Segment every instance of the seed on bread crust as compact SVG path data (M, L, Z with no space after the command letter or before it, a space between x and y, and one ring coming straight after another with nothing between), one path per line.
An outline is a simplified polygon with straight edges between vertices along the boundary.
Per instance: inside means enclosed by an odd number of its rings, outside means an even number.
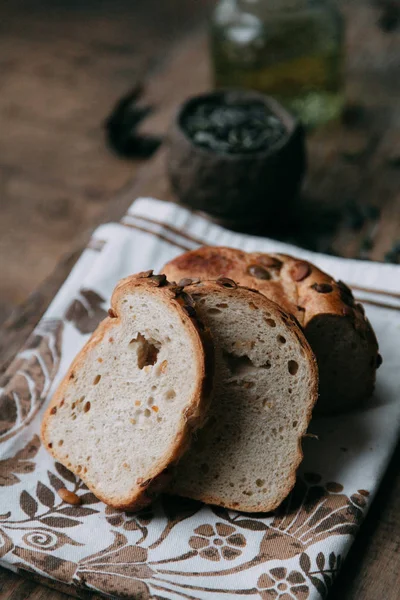
M254 277L258 279L265 280L270 280L271 278L269 271L262 266L255 264L251 264L247 269L248 273Z
M110 307L108 310L108 316L111 318L116 318L117 316L117 315Z
M229 278L225 277L219 277L216 281L216 283L224 287L231 288L236 288L238 287L236 283L236 282Z
M305 279L310 275L311 271L311 267L308 262L303 261L295 263L293 266L290 271L291 276L294 281L299 282L303 281Z
M166 285L167 281L166 275L162 274L158 275L151 275L149 278L152 283L158 287L162 287L162 286Z
M326 294L324 293L329 293L333 291L333 288L331 284L325 283L315 283L310 287L319 293Z
M139 278L148 278L152 276L153 275L153 271L152 269L150 270L144 271L137 274L136 277Z
M79 496L73 492L65 488L61 488L57 491L62 500L67 503L73 505L79 505L81 504L81 500Z
M282 265L283 265L282 261L281 261L274 257L266 255L262 256L259 256L257 260L262 266L273 269L281 269Z
M57 410L57 407L55 406L53 406L50 411L51 416L52 415L56 414Z
M195 306L195 302L192 296L186 292L182 292L180 295L180 298L186 306L190 306L194 308Z
M183 278L178 282L178 286L183 287L191 285L193 282L194 281L190 278Z

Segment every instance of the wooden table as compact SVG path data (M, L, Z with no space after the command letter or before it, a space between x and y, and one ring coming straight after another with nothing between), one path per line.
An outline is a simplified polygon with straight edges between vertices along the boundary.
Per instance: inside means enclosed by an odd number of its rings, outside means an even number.
M298 208L289 218L287 230L274 235L310 248L350 257L383 260L400 236L400 27L392 13L382 13L381 2L372 3L365 0L343 0L342 5L348 22L347 108L344 122L321 130L309 137L308 146L310 168ZM369 514L352 548L330 597L337 600L396 600L400 594L400 511L397 500L400 494L399 449L398 448ZM176 107L187 95L206 89L210 84L204 31L178 40L162 66L147 76L146 87L142 102L154 104L157 110L140 126L143 132L164 133ZM0 370L4 370L38 321L73 266L90 234L85 232L44 282L8 319L0 331ZM164 152L163 148L138 171L134 180L123 187L104 208L93 216L91 225L118 219L137 195L151 195L168 200L173 198L164 174ZM68 597L0 569L0 600L19 600L60 599Z

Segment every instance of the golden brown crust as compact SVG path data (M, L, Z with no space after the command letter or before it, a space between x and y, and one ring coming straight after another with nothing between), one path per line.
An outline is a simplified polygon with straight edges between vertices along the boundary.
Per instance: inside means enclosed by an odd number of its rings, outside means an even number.
M224 279L217 281L200 281L193 285L189 285L184 289L196 299L200 297L211 293L224 295L222 299L225 303L232 293L237 297L242 297L244 301L248 303L248 293L252 292L252 302L261 310L269 313L278 320L282 320L285 324L296 336L310 365L310 378L312 382L304 430L299 433L298 444L298 453L296 458L293 462L293 467L282 487L280 495L271 503L257 504L256 506L247 504L245 498L239 503L226 501L216 496L211 496L200 493L187 492L184 488L179 487L176 491L183 496L187 495L192 498L208 504L214 504L228 508L245 512L266 512L271 511L278 507L291 491L295 484L297 470L303 459L302 438L306 434L308 425L311 419L313 409L318 399L318 368L314 354L295 317L284 310L257 290L243 286L236 286L233 290L228 277L228 282Z
M163 297L169 308L177 311L188 332L196 349L196 357L200 370L200 375L189 407L182 419L180 428L171 443L170 452L156 462L144 481L134 485L130 495L124 498L112 498L103 496L91 483L88 477L83 473L78 473L81 478L98 498L107 504L119 509L132 510L139 510L151 502L156 494L168 484L172 474L172 469L189 446L193 432L205 423L211 393L214 368L212 339L208 331L198 319L194 306L188 311L181 299L181 291L167 281L164 276L153 276L152 271L125 278L118 283L112 295L109 316L102 321L87 343L76 357L48 406L43 418L41 430L42 443L54 458L72 470L71 464L57 453L56 448L49 447L48 426L53 411L62 401L66 390L88 355L101 341L105 335L110 333L111 328L121 325L120 312L120 305L125 294L134 292L143 287L149 292Z
M239 284L256 289L295 316L302 327L315 352L320 369L321 399L316 408L319 413L330 413L353 408L373 392L378 354L378 344L372 328L364 313L363 307L355 302L350 289L341 282L337 282L329 275L307 261L282 254L248 253L231 248L206 246L179 256L167 264L163 270L169 278L178 280L183 277L199 277L203 279L214 279L222 275L231 278ZM334 322L338 324L346 343L343 349L345 362L350 364L354 357L357 361L357 378L353 377L350 371L347 387L340 369L340 359L332 356L330 360L325 357L322 361L316 330L320 328L331 335L335 328Z

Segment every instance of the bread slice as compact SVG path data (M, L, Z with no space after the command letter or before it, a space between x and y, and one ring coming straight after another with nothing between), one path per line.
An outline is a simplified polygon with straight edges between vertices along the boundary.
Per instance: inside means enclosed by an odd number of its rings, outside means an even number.
M207 410L213 367L212 345L209 336L197 319L194 308L186 305L180 290L169 285L163 276L153 276L151 271L121 280L113 293L109 315L99 326L73 363L50 403L43 420L41 436L44 445L56 459L81 478L98 498L113 507L132 510L140 508L150 502L154 494L167 484L170 476L168 470L180 457L188 446L192 432L203 423Z
M203 247L179 256L166 265L163 270L171 280L178 281L182 278L197 277L204 279L215 279L220 276L231 278L239 284L256 289L296 317L300 324L318 362L320 386L319 391L320 396L314 412L322 414L336 413L354 408L371 395L375 384L376 370L382 360L378 352L378 344L371 325L365 316L363 306L355 301L351 290L343 283L334 279L310 263L284 254L247 253L237 249L222 247Z
M301 439L306 432L317 396L318 378L314 356L294 318L283 311L274 303L256 291L237 287L230 279L217 282L194 285L184 289L192 296L201 319L211 330L215 346L216 361L213 398L211 403L208 421L178 465L175 477L169 489L172 493L247 512L269 511L277 507L293 488L297 468L302 459Z

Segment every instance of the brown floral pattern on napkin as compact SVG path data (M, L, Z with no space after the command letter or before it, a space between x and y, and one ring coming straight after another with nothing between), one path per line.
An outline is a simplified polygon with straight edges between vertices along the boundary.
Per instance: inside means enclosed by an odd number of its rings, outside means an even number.
M341 563L341 556L332 551L325 554L323 548L316 554L308 551L331 536L355 535L367 503L368 492L362 489L348 497L340 484L333 482L324 483L318 474L308 474L299 478L292 493L274 514L246 515L218 507L207 508L199 502L164 495L157 505L136 513L128 513L103 506L78 478L59 463L55 463L54 470L47 470L47 481L38 481L34 494L23 489L19 496L19 507L23 518L15 518L12 510L0 516L0 557L10 553L17 559L16 566L73 586L77 591L92 590L125 598L145 599L170 592L183 599L204 597L198 594L257 596L264 600L270 598L307 600L313 588L322 597L326 596ZM97 527L91 520L101 518L104 537L113 539L97 552L84 552L85 544L73 533L83 527L91 529ZM13 460L34 459L37 441L36 437L20 455L3 462L3 476L13 475ZM62 487L67 487L79 495L83 503L78 506L67 505L56 493ZM56 555L63 546L75 546L83 549L83 556L75 562ZM229 590L231 575L248 572L242 580L250 583L247 588ZM159 558L157 550L164 542L163 558ZM13 533L19 531L18 542L13 541ZM178 526L184 522L186 527L178 532ZM276 566L276 560L282 561L282 566ZM218 565L217 569L209 569L212 564ZM251 547L251 556L244 554Z
M0 388L2 388L0 395L0 443L4 442L17 434L33 420L43 403L58 370L61 354L61 347L63 324L62 320L44 320L37 328L5 373L0 377Z
M78 296L72 301L65 314L66 320L72 322L81 334L88 334L93 332L101 321L107 316L107 311L101 306L106 302L104 298L92 290L86 289L81 289Z

